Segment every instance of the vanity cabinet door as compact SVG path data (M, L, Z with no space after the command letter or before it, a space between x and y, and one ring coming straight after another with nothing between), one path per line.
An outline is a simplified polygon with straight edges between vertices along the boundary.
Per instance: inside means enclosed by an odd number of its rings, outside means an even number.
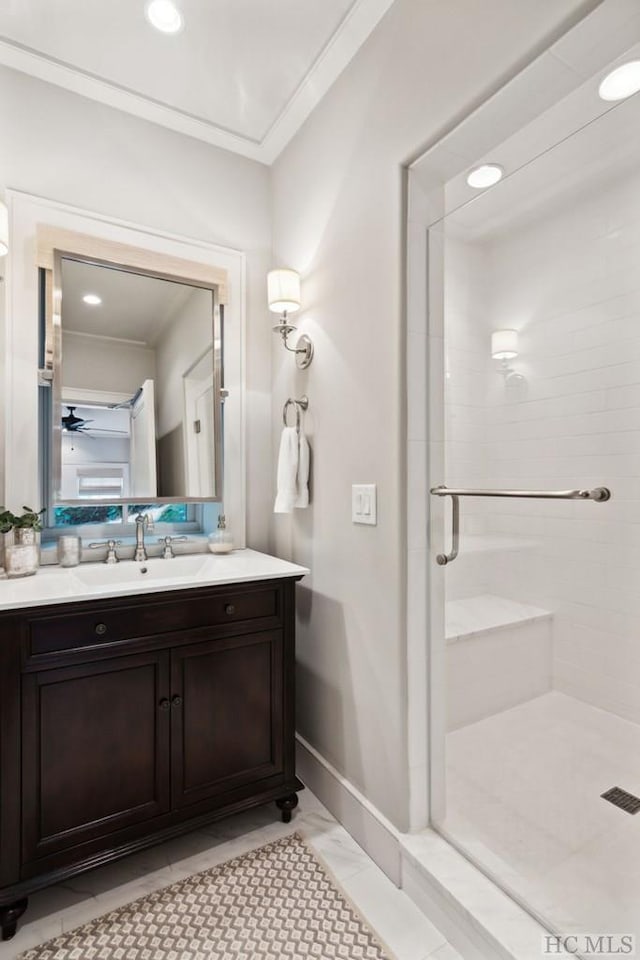
M169 756L170 726L169 673L170 655L168 651L150 652L23 675L23 861L32 862L156 816L169 810Z
M224 803L223 794L242 795L243 789L251 793L252 785L282 776L284 768L283 679L283 636L281 631L266 631L238 637L201 642L172 650L172 740L172 804L175 809L217 797Z

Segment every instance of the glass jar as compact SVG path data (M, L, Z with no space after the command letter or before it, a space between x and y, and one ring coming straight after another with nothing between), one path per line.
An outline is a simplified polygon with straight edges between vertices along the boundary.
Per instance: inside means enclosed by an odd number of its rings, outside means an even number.
M78 566L81 560L82 546L82 541L79 536L69 535L59 536L57 544L57 559L60 566L66 568Z
M217 530L209 535L208 540L208 547L210 552L214 554L225 554L233 551L233 538L231 533L226 526L226 519L224 515L220 515L218 522L218 526Z
M5 546L5 570L7 578L19 578L31 576L36 574L39 566L39 550L36 543L21 543L17 542L12 545Z
M41 532L31 527L14 527L14 541L16 545L30 546L34 546L37 552L38 564L40 564Z

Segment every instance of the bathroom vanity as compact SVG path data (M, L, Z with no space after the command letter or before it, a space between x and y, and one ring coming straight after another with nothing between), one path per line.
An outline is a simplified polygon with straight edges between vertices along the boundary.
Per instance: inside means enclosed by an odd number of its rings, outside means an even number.
M302 787L294 768L294 585L308 570L246 549L222 558L201 555L136 563L84 565L73 570L45 569L29 580L0 582L0 920L3 940L12 937L31 892L227 815L274 800L286 822L297 804L296 791Z

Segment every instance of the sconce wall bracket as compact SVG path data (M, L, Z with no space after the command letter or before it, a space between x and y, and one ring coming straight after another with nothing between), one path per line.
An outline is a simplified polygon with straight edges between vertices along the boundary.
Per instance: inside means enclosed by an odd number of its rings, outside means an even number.
M300 369L306 369L311 363L313 358L314 350L312 341L306 334L302 334L297 341L295 347L288 346L288 338L290 334L296 331L296 327L288 322L286 313L284 313L279 322L273 326L273 331L280 334L285 348L296 355L296 366Z

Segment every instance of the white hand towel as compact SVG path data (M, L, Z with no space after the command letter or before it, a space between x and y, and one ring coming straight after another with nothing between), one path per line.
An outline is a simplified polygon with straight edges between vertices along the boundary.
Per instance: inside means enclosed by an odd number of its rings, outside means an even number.
M297 494L294 506L297 508L306 508L309 504L309 491L308 487L309 475L309 462L310 460L309 447L305 434L301 432L299 436L298 462L297 479Z
M277 494L274 507L274 513L288 513L292 511L298 497L297 480L299 457L299 436L295 427L285 427L282 431L277 471Z

